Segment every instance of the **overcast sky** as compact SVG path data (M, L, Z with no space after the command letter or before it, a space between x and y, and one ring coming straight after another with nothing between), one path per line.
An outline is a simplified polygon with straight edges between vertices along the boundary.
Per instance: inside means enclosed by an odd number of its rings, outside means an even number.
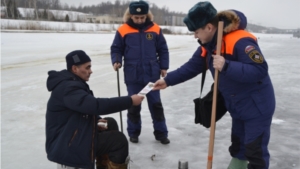
M217 10L235 9L243 12L247 16L249 24L250 23L258 24L264 26L282 28L290 28L294 29L296 28L300 28L300 0L253 0L249 1L243 0L211 0L210 2L214 5ZM190 8L198 2L201 2L197 0L184 0L186 1L178 0L150 0L147 2L154 3L160 7L164 6L168 7L170 11L175 11L187 13ZM60 0L62 4L66 3L72 5L78 6L80 3L84 6L85 5L94 5L98 4L102 2L106 2L109 0Z

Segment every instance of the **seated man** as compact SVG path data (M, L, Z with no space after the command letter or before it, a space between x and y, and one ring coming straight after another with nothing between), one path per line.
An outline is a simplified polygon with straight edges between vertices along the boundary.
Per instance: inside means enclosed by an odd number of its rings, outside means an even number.
M70 53L66 56L67 70L57 71L48 71L47 88L51 93L47 106L46 119L46 149L48 160L68 166L80 168L94 168L94 163L96 158L108 161L104 164L115 168L127 168L126 158L128 157L128 142L124 134L118 131L111 130L118 130L117 123L112 118L103 119L99 116L117 112L128 109L132 106L140 105L144 96L135 95L122 97L108 98L95 98L86 81L88 81L92 72L91 67L91 59L84 51L78 50ZM97 132L99 128L101 130L106 129L97 125L98 121L107 122L109 131L101 132Z

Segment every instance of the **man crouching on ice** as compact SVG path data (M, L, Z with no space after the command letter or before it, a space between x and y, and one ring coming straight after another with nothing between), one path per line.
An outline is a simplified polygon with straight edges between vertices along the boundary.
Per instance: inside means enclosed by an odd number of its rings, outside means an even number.
M46 119L46 150L48 159L59 164L79 168L94 168L95 159L97 158L97 169L109 167L120 168L127 168L128 162L128 142L124 134L118 131L118 125L113 118L107 118L103 119L98 115L104 115L113 113L128 109L133 105L140 105L144 97L137 95L109 98L96 98L86 82L92 73L91 66L91 59L84 51L78 50L70 53L66 56L67 70L57 71L48 71L47 88L51 93L47 106ZM107 123L107 127L101 127L96 124L101 121Z

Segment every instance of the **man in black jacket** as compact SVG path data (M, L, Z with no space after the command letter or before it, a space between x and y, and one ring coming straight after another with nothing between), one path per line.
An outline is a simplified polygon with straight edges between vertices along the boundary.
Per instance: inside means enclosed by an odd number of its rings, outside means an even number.
M135 95L122 97L108 98L95 98L86 81L88 81L92 72L91 67L91 59L84 51L78 50L70 53L66 56L67 70L57 71L48 71L47 88L51 93L47 106L46 119L46 149L48 160L68 166L82 168L94 168L94 161L100 157L108 157L106 165L116 168L127 168L126 159L128 156L128 142L124 134L118 131L117 123L111 118L103 119L98 115L104 115L117 112L128 109L133 105L140 105L144 96ZM108 131L100 131L107 129L97 125L100 121L108 124Z

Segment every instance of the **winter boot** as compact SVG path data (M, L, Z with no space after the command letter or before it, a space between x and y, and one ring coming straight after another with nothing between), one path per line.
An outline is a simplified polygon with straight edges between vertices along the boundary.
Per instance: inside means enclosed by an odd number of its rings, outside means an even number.
M97 169L107 169L108 167L107 168L108 159L108 155L103 155L101 156L96 158L96 163Z
M138 143L139 141L138 137L130 137L130 142L134 143Z
M248 161L244 160L240 160L236 158L232 158L232 159L228 167L228 169L247 169Z
M156 140L161 142L163 144L169 144L170 142L170 140L166 137L161 139L156 139Z
M129 161L130 161L130 157L128 156L125 161L126 162L122 164L118 164L111 162L113 161L108 160L107 166L108 168L106 169L128 169Z
M164 138L159 141L163 144L169 144L170 142L171 141L167 138Z

